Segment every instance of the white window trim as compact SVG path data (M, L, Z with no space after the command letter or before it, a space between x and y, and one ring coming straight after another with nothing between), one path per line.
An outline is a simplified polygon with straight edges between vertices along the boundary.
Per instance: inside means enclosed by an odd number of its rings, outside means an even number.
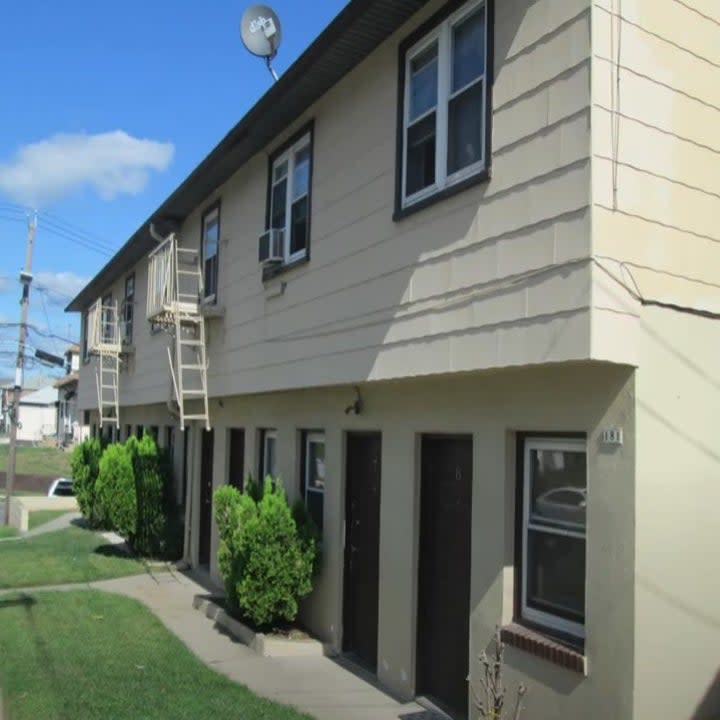
M262 465L263 469L263 477L259 480L264 483L264 479L270 474L274 481L276 479L269 471L268 444L268 440L271 439L275 441L276 458L277 460L277 430L273 429L263 429L263 445L262 449L263 455L263 461Z
M294 144L286 149L283 153L273 160L271 170L270 199L270 223L272 228L273 203L273 191L277 183L274 178L276 167L287 160L287 184L285 210L285 227L281 229L283 233L283 263L288 264L306 257L309 243L309 234L307 239L305 248L290 254L291 230L291 214L292 204L305 197L305 195L293 199L293 191L295 160L295 155L301 150L310 145L312 133L308 132ZM306 196L311 198L312 191L311 182L313 157L310 153L310 179ZM308 215L308 226L310 219Z
M487 78L488 64L488 15L486 7L485 22L485 72L472 82L455 92L451 92L451 50L452 28L478 9L485 5L485 0L473 0L460 8L440 23L438 27L420 40L405 53L404 64L403 128L402 191L402 207L406 208L482 172L486 167L487 100L488 92ZM409 196L406 191L407 179L407 157L408 145L407 141L410 109L410 65L412 60L437 40L438 46L438 88L437 103L434 108L436 122L435 183ZM483 81L483 103L481 113L483 125L483 134L481 146L481 160L450 175L447 174L448 129L448 106L451 99L472 85ZM430 110L413 120L414 124L434 110Z
M325 436L324 432L307 432L305 435L305 466L304 471L305 475L304 480L304 500L307 508L308 493L312 493L324 496L324 489L311 488L309 483L310 473L310 444L322 444L325 450Z
M586 567L585 579L586 599L585 617L587 613L587 526L584 533L568 529L533 526L529 519L530 503L530 478L531 468L530 455L533 450L543 450L573 452L581 451L587 454L587 442L583 439L555 438L525 438L523 456L523 490L522 545L521 592L521 617L549 628L584 639L585 635L585 624L574 622L556 615L529 607L527 603L527 564L528 550L527 546L528 530L533 528L552 534L585 539Z
M219 259L217 266L217 271L214 279L216 287L214 292L208 295L204 286L206 264L208 260L206 249L207 236L206 235L206 229L214 220L218 225L219 230L219 221L220 209L216 205L212 210L202 217L202 257L203 267L202 265L203 292L202 303L211 304L215 302L217 298L217 286L219 282ZM219 253L220 237L218 232L217 246L215 255L212 257L219 258Z

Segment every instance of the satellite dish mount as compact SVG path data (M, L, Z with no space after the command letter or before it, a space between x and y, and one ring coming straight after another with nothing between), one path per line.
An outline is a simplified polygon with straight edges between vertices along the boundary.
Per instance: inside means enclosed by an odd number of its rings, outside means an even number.
M241 23L241 38L247 50L252 54L264 59L268 69L275 81L279 79L277 73L272 65L272 60L276 57L282 36L280 21L275 12L269 7L265 5L253 5L245 11Z

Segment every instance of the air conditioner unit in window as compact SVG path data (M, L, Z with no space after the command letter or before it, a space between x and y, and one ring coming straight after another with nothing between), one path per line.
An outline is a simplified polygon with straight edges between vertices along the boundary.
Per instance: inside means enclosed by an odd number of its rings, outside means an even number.
M259 238L258 252L259 254L259 262L264 265L270 265L279 263L283 261L283 249L284 231L281 229L271 229L263 233Z

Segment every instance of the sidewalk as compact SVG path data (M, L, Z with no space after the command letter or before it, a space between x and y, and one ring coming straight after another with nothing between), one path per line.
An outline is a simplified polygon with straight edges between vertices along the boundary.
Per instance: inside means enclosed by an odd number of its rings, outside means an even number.
M214 626L213 622L191 607L195 594L205 594L208 590L186 575L174 571L95 582L85 585L60 586L52 589L69 590L90 587L135 598L144 604L201 660L230 679L246 686L255 693L278 702L294 706L311 714L319 720L390 720L428 720L433 716L415 703L400 704L377 688L369 678L365 679L343 667L339 662L326 657L308 658L267 658L259 656ZM29 594L42 588L26 589Z

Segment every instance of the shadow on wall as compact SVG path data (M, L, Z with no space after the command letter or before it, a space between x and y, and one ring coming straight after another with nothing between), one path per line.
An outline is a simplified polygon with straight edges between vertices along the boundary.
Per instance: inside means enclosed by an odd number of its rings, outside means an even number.
M720 671L719 669L714 679L691 719L692 720L720 720Z
M317 234L312 263L290 279L286 296L267 307L263 290L246 302L247 316L225 322L226 339L219 335L210 340L210 353L223 350L210 370L210 386L230 395L252 387L259 392L274 386L271 376L284 372L293 377L292 386L317 383L318 361L342 358L342 363L330 364L324 385L386 375L403 366L407 353L418 375L436 372L448 364L442 355L464 352L453 340L477 334L479 328L552 324L553 336L546 347L534 348L534 354L550 359L556 355L564 327L574 328L575 307L587 301L585 289L570 311L531 309L502 295L540 294L538 288L553 272L539 259L537 271L531 270L523 277L503 260L505 246L511 257L536 236L541 243L551 236L556 223L580 222L587 208L550 208L531 202L534 189L565 175L570 166L550 170L548 163L518 172L515 163L523 148L542 143L548 128L541 127L501 148L493 147L497 181L491 180L396 222L392 218L396 167L393 159L386 162L382 175L366 179L351 161L317 186L313 212ZM567 30L567 23L515 48L533 0L495 4L494 77L499 81L506 66ZM370 72L334 89L333 103L327 110L329 118L342 107L342 119L362 120L367 113L365 86L377 81ZM529 96L543 92L554 77L542 77L518 98L507 101L511 77L503 87L502 110ZM395 103L377 109L387 127L396 127ZM334 187L354 188L350 196L335 197ZM319 156L328 151L319 133L317 140ZM515 185L504 185L513 175L519 179ZM233 347L220 347L232 337ZM393 369L378 366L387 362Z

